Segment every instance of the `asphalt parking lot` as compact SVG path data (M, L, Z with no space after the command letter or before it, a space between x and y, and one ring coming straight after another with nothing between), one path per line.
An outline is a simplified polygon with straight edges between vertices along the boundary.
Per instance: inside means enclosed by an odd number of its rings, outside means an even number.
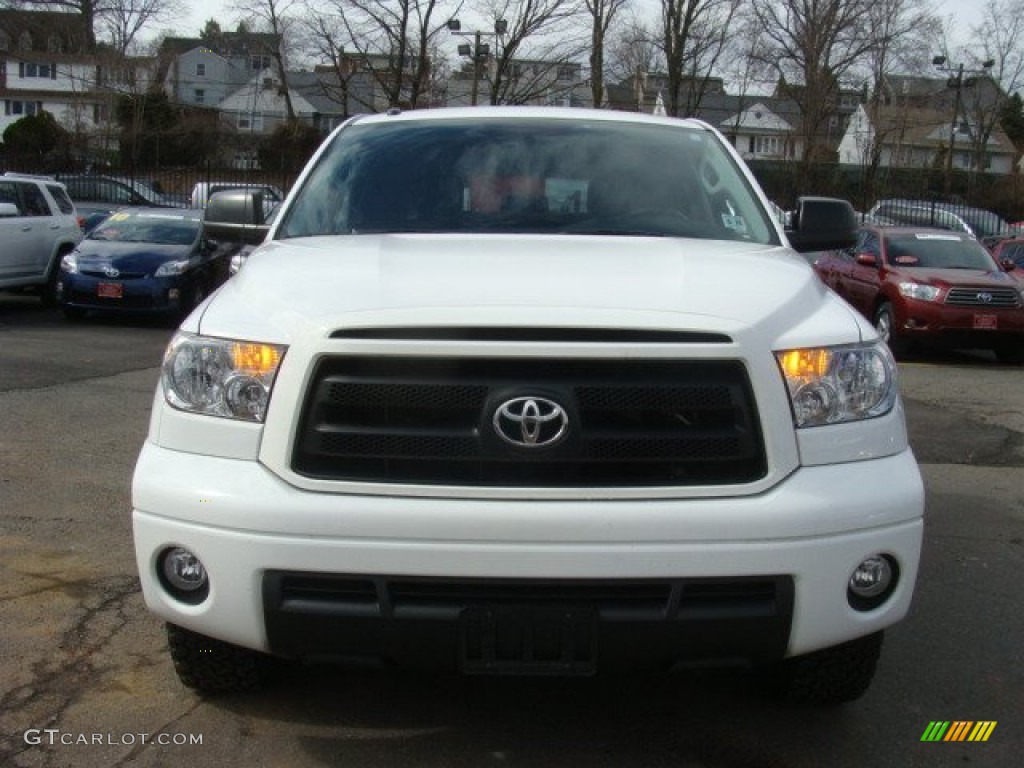
M357 768L517 766L756 768L1019 765L1024 743L1024 621L1019 593L1024 562L1024 369L1001 366L985 355L918 355L900 363L911 438L925 477L928 497L925 550L914 606L908 620L888 632L878 675L865 697L850 706L824 711L788 709L762 697L750 675L737 671L701 670L661 676L615 677L580 680L465 678L375 670L293 669L264 693L202 701L180 685L167 658L162 627L145 609L138 591L130 528L130 475L146 429L162 349L173 331L160 324L99 320L70 325L31 298L0 295L0 730L0 765L9 766L342 766ZM934 721L996 722L985 743L921 741Z

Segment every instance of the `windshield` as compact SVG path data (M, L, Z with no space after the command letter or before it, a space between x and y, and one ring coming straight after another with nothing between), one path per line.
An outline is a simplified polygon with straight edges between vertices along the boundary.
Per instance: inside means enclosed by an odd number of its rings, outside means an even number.
M887 238L887 257L890 264L905 267L964 269L995 271L997 268L990 254L973 238L953 235L930 234L918 233L919 234L892 235Z
M306 180L276 234L279 239L323 235L405 232L548 233L665 236L725 239L775 244L779 241L767 212L716 134L695 126L633 123L619 121L483 117L475 119L400 121L390 124L353 124L339 133Z
M87 239L99 241L137 242L172 245L190 245L197 239L200 223L197 219L151 214L116 212L110 216L99 226L87 235Z

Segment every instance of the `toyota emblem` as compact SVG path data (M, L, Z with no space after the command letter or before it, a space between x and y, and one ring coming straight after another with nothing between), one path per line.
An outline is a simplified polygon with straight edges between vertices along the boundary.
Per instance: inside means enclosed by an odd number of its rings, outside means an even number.
M503 402L494 412L493 425L496 432L502 440L514 446L530 448L551 446L561 440L567 432L569 424L568 416L564 408L555 401L541 397L519 397Z
M112 278L117 278L120 274L119 270L111 266L107 266L103 269L105 276Z
M976 295L978 300L983 303L991 303L993 299L993 295L988 292L980 292Z

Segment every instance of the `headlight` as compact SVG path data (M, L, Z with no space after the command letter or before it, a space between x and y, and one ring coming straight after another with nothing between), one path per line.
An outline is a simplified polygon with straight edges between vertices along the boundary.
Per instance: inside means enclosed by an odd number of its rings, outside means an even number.
M940 293L940 288L933 286L910 282L902 282L897 286L901 295L907 298L924 301L935 301L938 297Z
M155 277L172 276L183 274L190 266L192 262L188 259L165 262L159 266L155 273Z
M182 410L209 415L259 422L264 421L275 376L286 350L284 346L199 336L180 331L174 336L165 353L162 369L162 387L167 403Z
M788 389L796 427L800 428L855 421L884 415L894 407L898 393L896 365L886 345L880 342L874 343L779 351L775 354Z
M60 266L63 271L73 274L78 272L78 251L72 251L62 257Z

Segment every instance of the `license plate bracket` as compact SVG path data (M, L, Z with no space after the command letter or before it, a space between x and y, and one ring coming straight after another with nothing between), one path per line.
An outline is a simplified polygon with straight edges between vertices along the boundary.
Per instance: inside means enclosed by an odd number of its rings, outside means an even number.
M592 608L568 607L473 606L464 610L460 618L460 664L462 671L468 674L509 675L545 675L578 676L591 675L596 671L598 640L596 612Z

